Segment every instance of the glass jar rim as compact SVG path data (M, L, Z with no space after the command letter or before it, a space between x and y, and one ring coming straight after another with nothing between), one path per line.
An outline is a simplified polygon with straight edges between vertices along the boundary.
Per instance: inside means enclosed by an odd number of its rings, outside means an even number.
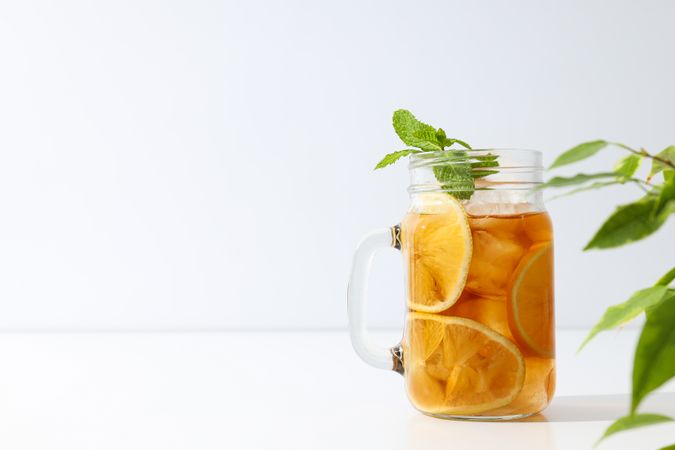
M479 149L451 149L440 151L419 152L412 155L409 162L410 182L408 190L410 194L441 191L453 193L469 198L476 191L532 191L543 182L543 174L542 153L534 150L519 149L481 148Z
M453 148L451 149L432 151L426 151L412 154L409 163L409 168L412 169L425 166L432 166L437 163L448 164L449 162L447 158L448 152L459 151L464 152L470 160L493 155L508 160L506 165L500 164L501 169L522 169L543 170L542 155L541 151L529 149L511 148L474 148L470 149L460 148Z

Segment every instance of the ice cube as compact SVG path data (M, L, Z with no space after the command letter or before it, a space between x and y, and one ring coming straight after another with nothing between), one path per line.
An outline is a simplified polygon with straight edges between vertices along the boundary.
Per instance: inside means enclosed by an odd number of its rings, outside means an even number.
M492 298L481 297L465 292L453 307L443 312L444 315L457 316L473 320L487 326L493 330L506 337L512 339L507 317L506 298Z
M466 287L469 291L475 294L488 297L506 297L509 280L517 265L526 252L527 247L517 239L517 235L509 232L509 230L500 226L500 230L475 229L472 234L473 240L473 254Z
M476 190L471 199L465 203L464 207L468 214L479 216L499 216L521 214L537 211L531 192L526 190L518 191L520 190Z

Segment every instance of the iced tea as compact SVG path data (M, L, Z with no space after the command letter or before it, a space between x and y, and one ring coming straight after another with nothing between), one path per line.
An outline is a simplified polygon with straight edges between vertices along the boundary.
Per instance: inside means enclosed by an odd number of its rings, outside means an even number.
M449 260L444 253L458 247L448 234L458 232L446 224L444 215L409 213L401 224L401 248L408 266L407 292L409 304L424 305L428 298L446 298L454 285L459 286L461 292L452 305L439 311L432 308L409 308L405 334L402 345L408 395L415 406L425 413L443 417L513 418L533 414L545 408L552 397L555 385L552 230L549 216L544 212L529 212L524 214L468 216L467 242L470 249L467 272L454 267L446 268ZM455 279L450 269L464 274L460 284Z

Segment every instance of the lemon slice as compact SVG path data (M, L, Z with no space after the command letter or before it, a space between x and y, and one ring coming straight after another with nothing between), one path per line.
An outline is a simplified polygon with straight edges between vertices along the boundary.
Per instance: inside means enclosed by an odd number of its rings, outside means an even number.
M521 346L537 356L549 358L554 357L554 314L553 291L553 250L550 242L534 245L523 258L516 269L512 278L508 292L507 311L509 326L514 337Z
M477 414L507 405L514 400L523 387L525 372L524 359L517 347L502 335L479 323L469 319L410 312L408 316L404 349L408 393L412 403L421 411L438 414L467 415Z
M458 299L465 285L471 261L472 249L472 239L467 216L461 204L448 194L428 194L416 200L411 213L407 215L402 224L402 249L408 263L409 279L408 305L410 309L425 312L440 312L452 306Z

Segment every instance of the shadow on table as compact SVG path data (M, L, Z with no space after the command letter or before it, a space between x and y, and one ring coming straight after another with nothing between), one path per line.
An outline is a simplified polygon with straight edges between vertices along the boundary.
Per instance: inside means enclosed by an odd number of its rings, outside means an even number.
M590 395L586 396L563 396L555 398L550 407L540 414L520 421L498 422L449 421L431 418L420 414L412 414L405 430L402 448L432 450L494 448L509 450L560 448L588 448L586 447L569 447L586 441L591 442L599 436L607 425L596 423L602 421L612 421L626 414L630 403L630 395ZM656 393L647 399L641 411L675 415L675 392L671 393ZM569 437L565 447L561 447L560 429L556 432L554 423L568 423L575 422L584 426L574 426L580 435ZM522 446L525 438L528 446Z
M612 421L628 413L630 402L630 395L601 395L567 396L556 397L551 404L544 412L520 421L521 422L578 422L601 421ZM657 392L645 400L640 408L641 411L664 414L671 416L675 415L675 392Z

